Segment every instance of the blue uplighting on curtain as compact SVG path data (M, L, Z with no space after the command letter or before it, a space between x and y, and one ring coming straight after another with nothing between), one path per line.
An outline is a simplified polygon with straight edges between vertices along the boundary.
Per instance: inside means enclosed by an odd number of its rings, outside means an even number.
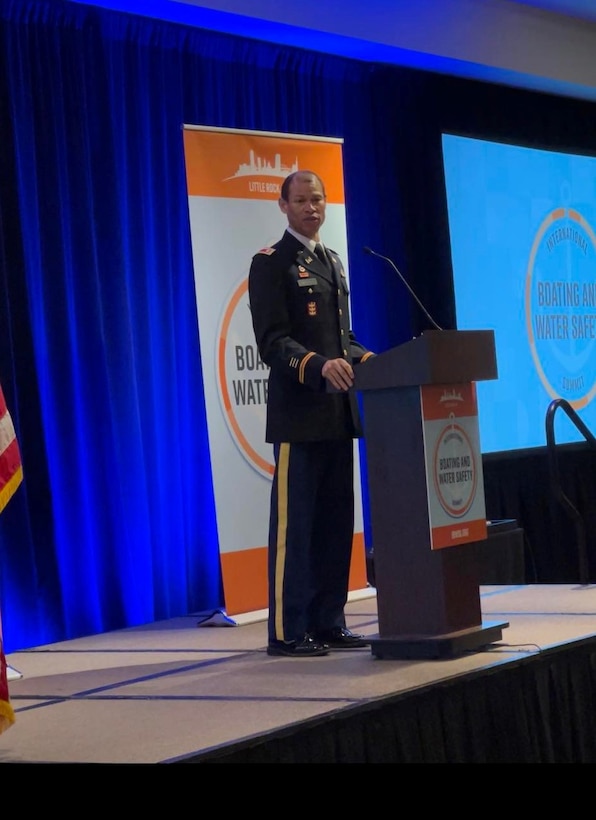
M392 136L371 108L371 68L363 64L55 0L0 2L2 57L0 128L3 143L0 268L0 378L22 450L24 483L0 518L0 599L6 652L221 607L223 602L200 357L182 138L183 123L343 137L354 327L365 342L381 351L409 336L407 298L376 262L361 260L364 244L389 252L388 235L396 243L397 204L390 182L379 195L370 181L391 173Z

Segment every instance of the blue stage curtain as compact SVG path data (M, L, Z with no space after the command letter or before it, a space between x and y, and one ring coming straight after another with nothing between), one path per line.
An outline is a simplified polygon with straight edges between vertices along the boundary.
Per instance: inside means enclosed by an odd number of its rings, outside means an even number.
M202 380L182 138L184 123L343 137L354 327L367 344L380 351L409 337L409 307L400 285L378 260L363 259L363 244L394 256L399 250L398 208L391 173L392 135L383 128L384 112L372 110L370 65L236 38L58 0L0 1L0 133L2 140L0 222L0 377L22 451L24 482L0 519L0 595L6 652L221 607L223 600ZM387 173L382 195L376 183Z

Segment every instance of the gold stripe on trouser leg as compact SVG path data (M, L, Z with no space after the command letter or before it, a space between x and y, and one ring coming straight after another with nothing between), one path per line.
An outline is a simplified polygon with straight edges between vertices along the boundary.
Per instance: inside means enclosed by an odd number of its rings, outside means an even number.
M275 633L278 638L286 639L284 631L282 602L283 596L283 585L285 568L286 550L288 494L288 475L290 447L290 443L282 443L279 448L277 471L277 527L276 550L275 579ZM290 640L295 637L291 635Z

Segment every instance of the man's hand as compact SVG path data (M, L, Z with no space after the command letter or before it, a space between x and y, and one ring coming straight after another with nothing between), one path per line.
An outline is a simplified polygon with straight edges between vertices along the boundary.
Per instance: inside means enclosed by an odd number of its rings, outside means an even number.
M347 361L342 358L337 358L326 361L322 369L322 375L335 389L345 391L349 389L353 386L354 378L354 373L352 367Z

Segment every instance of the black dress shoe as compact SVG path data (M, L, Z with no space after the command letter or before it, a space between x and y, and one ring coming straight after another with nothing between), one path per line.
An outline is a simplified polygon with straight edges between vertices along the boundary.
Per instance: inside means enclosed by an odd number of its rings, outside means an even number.
M321 641L316 640L311 636L306 634L302 640L289 642L281 641L270 641L267 648L267 654L274 656L305 657L310 657L321 656L329 654L329 647Z
M337 627L332 629L316 633L313 637L317 642L326 644L330 649L341 650L359 648L369 646L370 642L363 635L352 633L348 628Z

